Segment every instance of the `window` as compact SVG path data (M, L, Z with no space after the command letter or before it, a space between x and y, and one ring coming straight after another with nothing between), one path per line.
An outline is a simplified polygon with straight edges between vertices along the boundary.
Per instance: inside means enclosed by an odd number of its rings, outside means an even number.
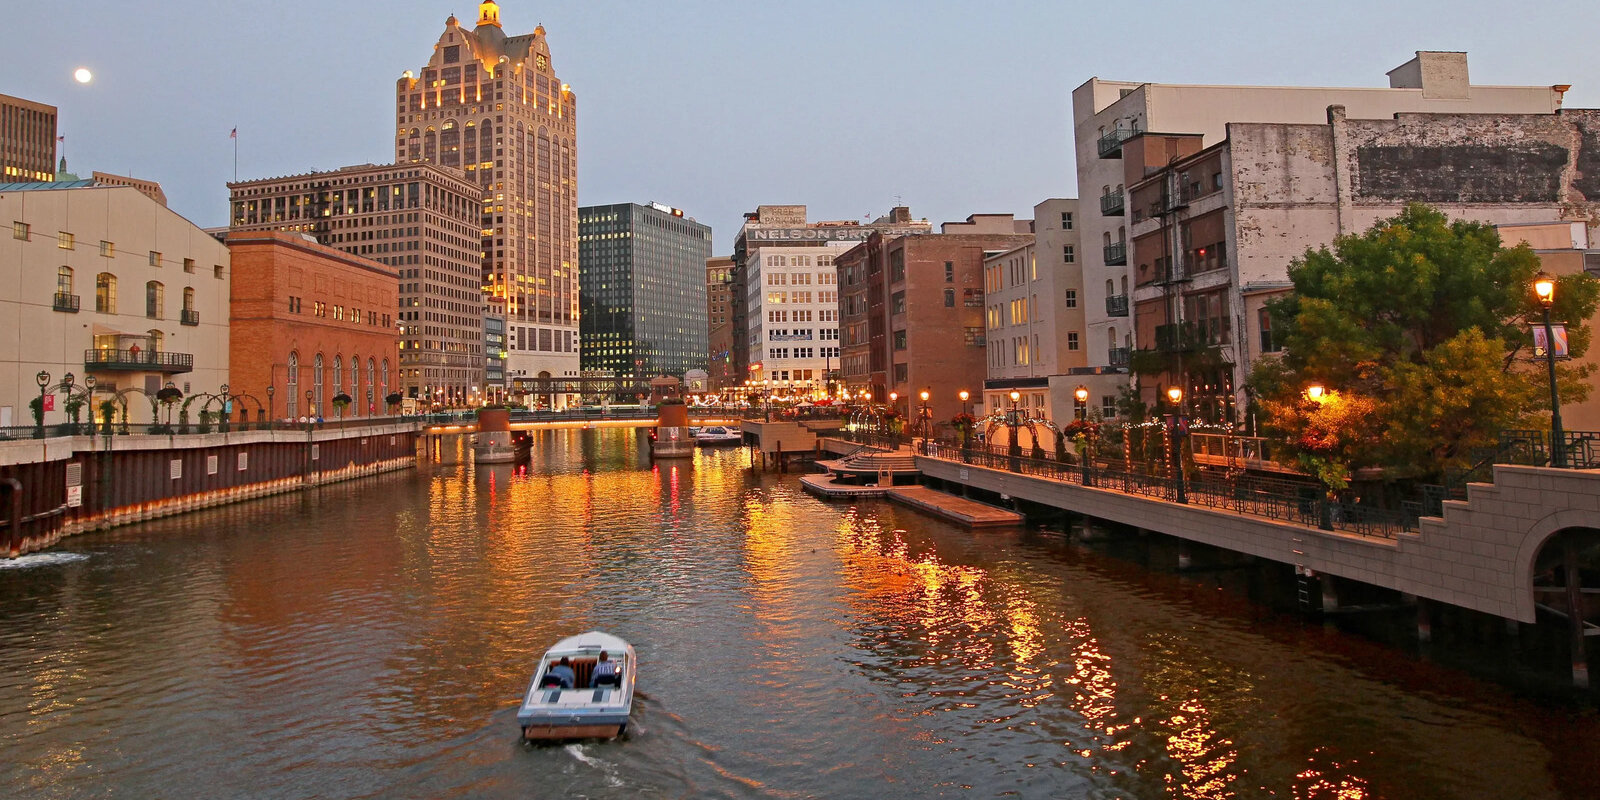
M1116 403L1116 398L1112 396L1104 396L1101 398L1102 414L1102 418L1114 418L1118 416L1118 411Z
M183 268L185 272L194 274L196 265L195 260L191 258L185 258L183 261Z
M894 292L891 298L891 313L896 314L904 314L906 310L905 292Z
M955 307L955 293L954 289L945 289L943 293L944 295L944 306L947 308L951 308Z
M945 276L945 283L953 283L953 262L949 261L944 262Z
M115 248L114 243L104 240L100 240L99 250L101 257L114 257L115 253Z
M298 353L292 350L288 357L286 384L286 415L291 419L297 416L298 402Z
M315 357L313 368L313 388L312 407L307 410L308 415L315 416L323 406L324 382L324 356L319 352Z
M1268 309L1264 308L1259 310L1258 315L1260 334L1260 350L1264 353L1281 351L1281 344L1275 341L1272 334L1271 317Z
M30 241L30 225L26 223L18 221L14 221L13 226L13 238L25 241Z
M158 281L148 281L146 287L146 317L153 319L162 319L164 310L164 286Z
M1065 290L1065 308L1077 308L1077 294L1076 290Z
M1075 247L1072 245L1063 245L1063 262L1069 264L1075 263Z
M100 273L96 279L96 311L102 313L116 313L116 277L109 273Z
M74 236L72 233L62 231L58 233L58 248L61 249L71 250L75 249Z
M1079 332L1067 332L1067 349L1070 351L1077 351L1080 349L1079 336Z
M148 256L148 262L149 266L157 267L161 266L162 254L157 251L149 251Z
M73 294L74 282L74 272L72 268L67 266L62 266L58 268L58 282L56 292L62 295L69 295Z
M909 365L904 363L898 363L894 365L895 381L898 383L909 383L908 370Z
M185 287L183 290L182 300L183 304L183 311L193 313L194 311L194 298L195 296L193 287Z
M903 330L898 330L893 332L893 348L896 350L907 350L907 331Z
M1061 224L1063 230L1073 230L1073 212L1061 212Z

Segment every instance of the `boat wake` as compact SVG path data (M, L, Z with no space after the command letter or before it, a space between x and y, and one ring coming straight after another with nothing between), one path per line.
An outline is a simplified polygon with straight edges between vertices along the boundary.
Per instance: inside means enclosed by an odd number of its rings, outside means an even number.
M590 755L584 752L584 745L578 744L569 744L565 746L565 750L581 763L595 768L601 771L605 777L607 785L613 787L621 787L625 784L618 773L618 766L612 763Z
M0 570L11 569L23 569L57 565L77 562L89 559L88 554L64 552L60 553L38 553L25 555L12 559L0 559Z

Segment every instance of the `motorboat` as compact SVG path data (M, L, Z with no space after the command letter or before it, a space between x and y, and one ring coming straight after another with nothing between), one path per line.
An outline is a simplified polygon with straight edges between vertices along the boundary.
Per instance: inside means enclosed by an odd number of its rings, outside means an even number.
M625 731L630 716L636 678L637 660L633 647L620 638L597 630L561 639L545 652L517 714L524 740L558 740L592 738L614 738ZM614 679L595 678L594 671L602 652L617 664ZM561 663L564 658L573 673L571 681L559 669L552 675L552 668Z
M701 429L695 437L696 443L701 446L736 445L743 442L743 431L722 426L709 426Z

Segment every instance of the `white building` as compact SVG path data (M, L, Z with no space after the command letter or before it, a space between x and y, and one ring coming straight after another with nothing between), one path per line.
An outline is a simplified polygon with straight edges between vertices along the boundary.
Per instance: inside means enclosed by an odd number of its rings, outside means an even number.
M749 379L775 396L823 397L828 390L826 375L839 367L839 342L837 274L833 265L834 258L856 242L831 242L824 246L763 246L750 251L747 279L748 341L751 362Z
M65 409L90 376L95 378L95 404L117 395L125 403L130 422L150 422L154 395L169 382L186 394L217 391L228 381L230 268L229 250L215 238L135 188L95 186L91 180L55 183L0 184L0 223L9 226L9 235L0 236L0 426L33 424L29 403L42 395L38 375L47 375L45 424L69 421ZM73 390L61 386L68 374L73 375Z
M1560 105L1564 86L1482 86L1469 83L1465 53L1418 52L1415 58L1389 73L1389 87L1347 88L1180 85L1091 79L1072 92L1079 198L1100 198L1100 209L1085 209L1078 228L1084 245L1078 259L1085 289L1078 299L1085 311L1085 342L1088 367L1126 367L1132 348L1151 344L1136 341L1129 311L1129 283L1136 279L1130 257L1125 188L1185 154L1141 147L1142 163L1125 163L1122 144L1141 132L1202 135L1204 148L1223 140L1229 122L1326 124L1329 105L1344 105L1349 119L1387 119L1399 112L1508 113L1553 113ZM1126 383L1126 375L1089 376L1090 404L1098 406L1104 396L1118 392Z

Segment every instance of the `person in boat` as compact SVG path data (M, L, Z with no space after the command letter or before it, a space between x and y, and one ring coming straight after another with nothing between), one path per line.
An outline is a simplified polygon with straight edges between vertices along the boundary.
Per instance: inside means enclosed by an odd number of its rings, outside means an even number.
M593 669L591 676L590 687L595 688L605 683L616 685L620 684L618 676L617 662L610 660L607 651L602 650L598 655L598 660Z
M555 679L559 681L560 688L567 689L574 688L576 681L576 674L571 666L569 657L564 656L559 659L558 663L548 669L545 680Z

